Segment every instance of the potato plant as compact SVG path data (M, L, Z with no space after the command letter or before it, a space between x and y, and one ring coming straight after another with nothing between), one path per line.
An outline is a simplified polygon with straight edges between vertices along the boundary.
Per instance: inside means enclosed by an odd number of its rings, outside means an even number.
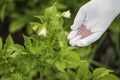
M3 45L2 38L0 38L0 80L120 80L117 76L114 75L114 71L103 67L97 68L93 70L90 65L91 59L88 58L88 57L92 51L92 47L90 46L85 48L81 48L73 47L69 46L68 41L66 38L68 33L65 29L64 31L64 25L63 27L64 22L63 15L64 17L64 12L62 13L58 12L57 7L56 9L55 3L53 6L46 8L43 15L34 16L37 20L33 22L29 22L31 27L33 31L33 32L30 36L23 35L24 41L24 45L21 45L14 42L11 35L8 36L4 44Z

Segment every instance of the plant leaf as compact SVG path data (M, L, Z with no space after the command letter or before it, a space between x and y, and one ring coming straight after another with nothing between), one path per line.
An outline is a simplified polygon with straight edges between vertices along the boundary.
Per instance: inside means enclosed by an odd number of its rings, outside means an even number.
M61 57L61 59L65 62L66 62L67 69L68 68L74 68L78 66L79 66L80 60L80 59L79 55L75 52L71 50L73 48L71 47L63 47L63 48L60 53Z
M110 70L103 68L96 68L98 69L94 70L93 74L93 78L95 78L92 80L98 80L103 77L107 75L109 75L110 72L114 72L111 70Z
M57 69L63 72L65 72L64 69L65 71L66 66L65 62L58 60L55 62L55 67L56 65Z
M9 29L11 33L13 33L21 29L25 26L26 21L25 18L20 18L18 19L17 19L10 24L10 28Z
M2 39L0 36L0 50L1 50L3 46Z
M14 44L14 42L11 36L12 35L8 35L8 36L5 42L4 48L6 49L10 46Z
M110 75L107 75L99 79L100 80L120 80L120 78L119 78L116 76L112 74L108 74Z
M54 3L54 5L46 9L45 10L45 15L48 17L52 17L56 15L57 13L57 9L55 5Z
M76 76L77 80L82 79L80 80L85 80L85 78L89 78L90 80L90 75L89 77L90 73L89 68L89 63L86 61L82 61L81 63L80 61L80 65L79 68L77 72L77 78Z
M32 46L32 43L30 38L24 35L23 36L24 40L24 44L27 49L28 46Z
M0 12L0 17L3 22L4 20L6 7L6 5L5 3L2 7L1 11Z

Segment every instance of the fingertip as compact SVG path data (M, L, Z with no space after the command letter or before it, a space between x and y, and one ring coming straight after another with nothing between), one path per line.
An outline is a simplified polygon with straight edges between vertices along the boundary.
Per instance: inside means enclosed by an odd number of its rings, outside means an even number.
M67 37L68 40L70 40L74 38L77 34L77 31L71 31Z
M76 41L80 40L81 38L80 34L79 36L78 34L76 37L71 40L70 39L70 43L73 47L74 46L76 45Z
M77 29L75 25L72 25L71 28L71 30L76 30Z
M85 46L80 42L82 41L79 40L75 42L77 43L75 45L79 47Z
M79 47L85 47L89 45L90 44L88 44L84 42L83 44L82 40L78 40L78 42L77 40L75 45Z
M69 43L71 46L75 46L75 42L71 41Z
M72 25L71 28L71 30L76 30L80 27L81 27L82 24L75 24L77 25Z

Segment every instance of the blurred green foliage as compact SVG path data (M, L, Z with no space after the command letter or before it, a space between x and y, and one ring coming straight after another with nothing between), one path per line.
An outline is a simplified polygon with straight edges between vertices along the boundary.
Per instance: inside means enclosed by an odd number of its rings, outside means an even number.
M63 80L119 80L116 76L112 74L114 72L113 71L103 68L94 68L94 66L101 67L106 67L114 70L115 73L118 74L120 73L120 20L120 16L117 17L113 22L108 30L98 42L91 46L91 45L87 47L83 48L71 47L68 45L68 41L66 37L68 33L70 25L72 24L75 16L79 8L87 2L90 0L76 0L72 1L68 0L64 1L65 0L0 0L0 22L3 23L7 20L9 20L9 26L8 26L10 33L14 33L19 31L24 28L25 28L28 35L30 35L29 37L24 35L23 36L24 40L24 44L23 46L16 43L15 43L10 35L8 37L6 40L5 44L2 43L4 42L1 37L0 40L0 80L38 80L36 79L45 80L58 80L56 79ZM66 11L69 9L72 14L70 19L63 18L62 14L64 14L62 12ZM95 59L97 54L99 59L100 60L94 60L94 57ZM105 64L104 61L108 61L109 60L108 64ZM0 27L5 27L3 26L0 25ZM52 5L54 6L50 7L48 7ZM102 51L99 51L99 47L100 49ZM105 49L103 48L108 48L104 51Z
M38 80L36 79L45 80L58 80L56 79L63 80L112 80L120 80L120 79L111 73L114 71L103 68L99 68L95 69L92 73L89 68L90 62L89 64L89 59L85 59L87 58L85 57L89 55L87 54L78 54L76 50L75 52L76 47L72 47L67 44L67 39L66 39L68 32L66 32L63 28L63 22L64 22L62 17L63 17L62 13L58 13L57 9L54 3L54 5L50 7L45 9L44 15L40 15L36 17L40 20L39 21L33 22L31 22L31 27L35 33L31 34L32 35L28 37L24 35L23 34L24 42L24 46L15 43L10 35L8 36L4 45L2 45L2 40L0 39L1 48L0 53L0 79L3 80ZM82 48L80 49L82 53L84 53L84 49L87 51L87 49L90 55L91 49L90 51L88 50L92 48L91 47L87 47L87 48ZM41 75L39 76L37 76L37 74ZM43 30L44 30L44 34L43 35ZM41 33L40 35L37 33ZM36 78L33 77L35 77L36 75Z
M50 1L46 0L30 0L32 1L26 0L1 0L0 3L0 20L3 21L4 21L6 17L9 17L10 21L10 26L9 28L11 29L9 29L11 33L13 33L28 25L27 22L31 21L35 18L32 17L35 15L43 14L44 9L49 6L56 2L58 4L56 5L58 9L62 11L65 10L70 10L74 15L74 17L76 13L81 5L82 5L86 2L88 1L86 0L87 1L82 1L78 0L72 1L66 0L68 1L60 0L48 0ZM65 24L69 26L72 22L72 21L73 20L68 20L71 21L71 22ZM16 25L17 24L19 25Z

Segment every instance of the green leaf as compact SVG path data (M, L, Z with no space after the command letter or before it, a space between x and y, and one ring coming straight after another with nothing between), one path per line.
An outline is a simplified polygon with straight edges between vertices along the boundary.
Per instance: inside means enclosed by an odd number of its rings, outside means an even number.
M55 5L54 3L54 5L46 9L45 10L45 16L49 17L53 17L54 16L57 14L57 9Z
M22 75L18 74L19 73L15 73L13 74L7 74L3 75L1 79L0 80L23 80Z
M0 36L0 50L1 50L3 46L2 39Z
M9 29L11 33L13 33L21 29L25 26L26 21L25 18L20 18L15 20L10 24L10 28Z
M24 47L18 44L13 44L15 45L10 46L7 51L16 51L20 52L20 51L24 50Z
M28 54L27 55L25 54L26 55L21 55L17 56L14 60L14 62L17 66L17 68L18 68L25 73L29 71L31 69L35 68L36 64L37 64L36 59L36 57L34 57ZM25 70L25 68L26 68L26 69Z
M0 12L0 17L3 22L4 20L5 15L6 5L3 5L2 8L2 10Z
M8 35L8 36L5 42L4 48L6 49L10 46L14 44L14 42L11 36L12 35Z
M61 57L61 60L65 62L68 69L69 68L74 68L78 66L79 66L80 60L80 59L79 55L75 52L71 50L73 48L71 47L70 47L66 48L68 47L63 47L63 49L60 53Z
M22 75L21 75L18 73L13 73L15 74L11 74L12 78L12 80L23 80Z
M46 23L48 20L46 16L39 15L41 16L34 16L39 19L40 19L41 23Z
M66 73L63 75L66 75L69 79L67 80L77 80L75 78L76 74L75 71L71 70L72 69L67 69ZM80 79L79 78L79 80L80 80Z
M8 53L12 52L12 54L9 54L11 55L9 56L14 58L19 54L25 51L24 47L18 44L13 44L15 45L10 46L7 50Z
M84 76L83 80L92 80L92 74L88 73L90 74L88 74L85 76Z
M110 72L114 72L111 70L110 70L103 68L96 68L98 69L94 70L93 74L93 78L95 78L92 80L98 80L103 77L107 75L109 75Z
M41 26L41 24L37 22L32 22L29 24L31 24L33 31L37 32Z
M34 68L36 64L36 62L35 58L33 58L29 55L18 55L20 56L16 56L16 57L13 62L14 62L15 66L16 64L16 69L18 70L23 74L27 74L31 71L30 70Z
M53 64L55 60L51 58L50 58L46 59L46 61L47 63L52 65Z
M32 46L32 43L30 38L24 35L23 36L24 40L24 44L27 49L29 47L27 46Z
M37 54L41 54L42 53L41 50L42 47L33 47L29 46L29 50L32 54L36 55Z
M88 80L92 77L90 77L89 64L87 61L82 61L81 63L80 61L80 65L79 68L77 72L77 77L76 78L77 80L81 79L82 80L86 80L87 77L87 80Z
M78 55L82 58L83 58L87 56L91 53L91 47L82 47L84 48L80 48L75 51L80 54Z
M26 30L27 34L29 35L33 34L33 30L32 27L28 26L27 25Z
M4 75L1 77L1 80L11 80L10 77L11 79L10 75L6 75L8 74Z
M57 69L63 72L66 72L64 71L66 67L66 63L60 60L58 60L55 62L55 67L56 65Z
M120 31L120 25L118 19L115 19L110 26L110 30L115 33L118 33L119 35Z
M107 75L99 79L100 80L120 80L120 78L119 78L116 76L112 74L108 74L110 75Z

